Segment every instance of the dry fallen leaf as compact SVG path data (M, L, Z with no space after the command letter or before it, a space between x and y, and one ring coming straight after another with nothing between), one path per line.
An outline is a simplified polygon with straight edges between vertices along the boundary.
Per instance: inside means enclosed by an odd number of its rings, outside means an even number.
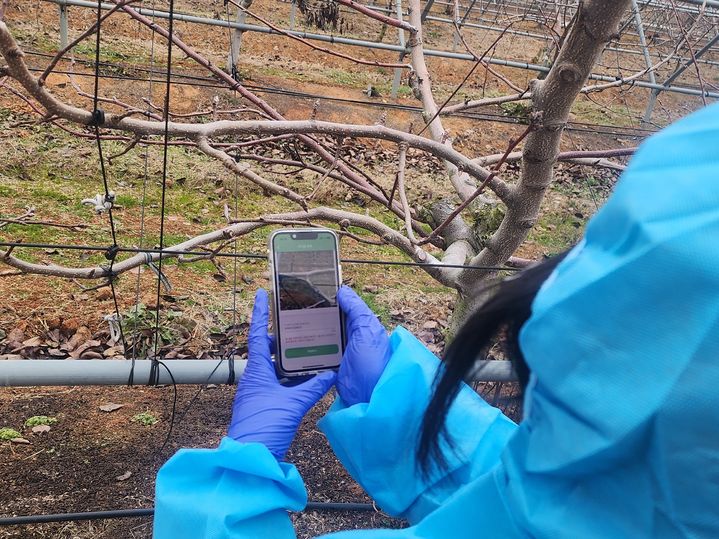
M121 475L116 477L116 481L124 481L130 478L132 474L132 472L128 471Z
M99 406L99 409L104 412L112 412L121 408L124 407L124 404L109 403L104 405Z
M13 443L27 445L32 443L30 441L24 438L14 438L10 440L12 444Z
M52 428L48 425L36 425L31 429L34 434L40 434L49 432Z
M22 348L29 348L41 346L43 342L42 338L36 336L27 340L25 340L22 344Z
M425 329L436 329L438 326L438 322L433 320L428 320L430 321L425 322L422 327Z

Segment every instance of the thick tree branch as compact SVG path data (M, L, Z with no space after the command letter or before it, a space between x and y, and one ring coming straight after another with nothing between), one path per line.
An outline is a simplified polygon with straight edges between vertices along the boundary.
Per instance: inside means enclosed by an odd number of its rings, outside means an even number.
M433 97L431 80L425 60L422 42L423 37L420 0L409 0L409 22L417 28L417 32L410 37L409 43L411 58L417 89L423 105L425 121L430 121L428 128L432 138L448 147L451 147L451 141L438 115L438 107ZM460 199L464 201L476 190L477 182L472 180L467 174L457 168L455 164L445 160L445 164L451 182ZM489 172L485 171L484 179L489 176Z
M170 136L194 140L230 135L284 135L295 134L304 141L309 140L317 153L320 144L306 134L312 133L340 137L371 138L400 143L425 151L450 163L480 181L486 181L490 175L488 171L448 145L380 125L354 125L312 120L294 121L279 119L275 121L247 120L222 120L203 124L170 122L168 128ZM78 124L89 125L92 121L92 112L69 105L60 101L44 87L40 86L25 64L22 53L4 23L0 23L0 51L8 64L8 74L22 85L28 93L42 105L49 113ZM164 136L165 126L163 122L145 120L107 113L102 128L116 129L143 136ZM496 178L492 178L488 184L502 200L510 197L511 188ZM350 186L366 193L361 187L370 185L363 177L353 174L363 182L359 185L352 180ZM388 202L382 194L370 186L372 191L384 204ZM399 215L404 219L404 212L399 204ZM327 161L331 164L335 158L331 155ZM339 161L337 169L343 165Z
M578 151L562 152L557 155L557 161L562 161L585 165L607 168L621 171L625 169L625 165L606 159L610 157L620 157L633 155L637 148L634 147L609 150L587 151ZM504 156L504 154L494 154L475 159L477 163L483 166L490 166L500 161ZM505 159L506 162L515 162L522 159L522 151L508 153Z
M324 207L318 207L305 211L267 215L255 221L234 224L219 230L200 235L175 245L166 247L162 252L138 253L124 260L116 261L113 266L113 275L118 275L148 263L163 259L176 257L186 252L220 241L226 242L247 234L259 228L280 222L300 222L304 224L314 221L337 223L342 229L352 226L361 228L378 236L382 241L395 247L409 256L417 263L442 264L437 259L422 249L412 244L406 236L369 216L356 214L351 212ZM41 264L28 262L12 255L14 246L5 251L0 251L0 261L25 273L54 276L71 279L94 279L111 277L108 269L100 266L80 268L73 268L52 264ZM426 267L425 271L440 282L448 286L455 286L454 278L456 274L448 268L436 267Z

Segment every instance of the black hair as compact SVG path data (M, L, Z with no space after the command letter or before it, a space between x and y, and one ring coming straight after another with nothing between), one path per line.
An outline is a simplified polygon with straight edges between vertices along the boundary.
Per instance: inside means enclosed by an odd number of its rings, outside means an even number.
M518 342L520 329L530 316L532 303L541 286L566 255L568 251L534 265L515 275L488 287L486 293L491 296L464 324L446 350L444 360L435 380L434 393L423 418L417 451L418 465L426 476L434 465L442 467L447 463L440 448L440 441L444 438L452 448L452 442L446 430L445 420L449 410L459 391L465 378L472 372L476 361L487 354L498 337L504 332L503 337L500 341L506 355L511 360L522 391L528 382L529 371Z

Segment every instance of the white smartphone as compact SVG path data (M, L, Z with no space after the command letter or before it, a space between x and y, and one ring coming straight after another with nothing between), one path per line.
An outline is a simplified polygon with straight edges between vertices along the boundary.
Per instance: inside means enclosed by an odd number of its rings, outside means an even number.
M272 233L269 240L269 254L272 285L272 301L273 323L276 340L275 364L279 373L285 376L301 376L338 368L344 351L345 337L344 319L337 302L337 294L341 281L337 236L333 231L325 229L282 229Z

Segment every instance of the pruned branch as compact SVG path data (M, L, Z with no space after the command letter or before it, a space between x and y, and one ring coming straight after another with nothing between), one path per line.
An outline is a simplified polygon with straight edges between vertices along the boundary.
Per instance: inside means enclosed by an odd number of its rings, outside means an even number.
M409 240L415 245L416 240L412 230L411 215L405 187L405 172L406 166L407 144L400 144L399 149L399 159L397 177L397 189L399 194L400 200L405 212L405 226Z

